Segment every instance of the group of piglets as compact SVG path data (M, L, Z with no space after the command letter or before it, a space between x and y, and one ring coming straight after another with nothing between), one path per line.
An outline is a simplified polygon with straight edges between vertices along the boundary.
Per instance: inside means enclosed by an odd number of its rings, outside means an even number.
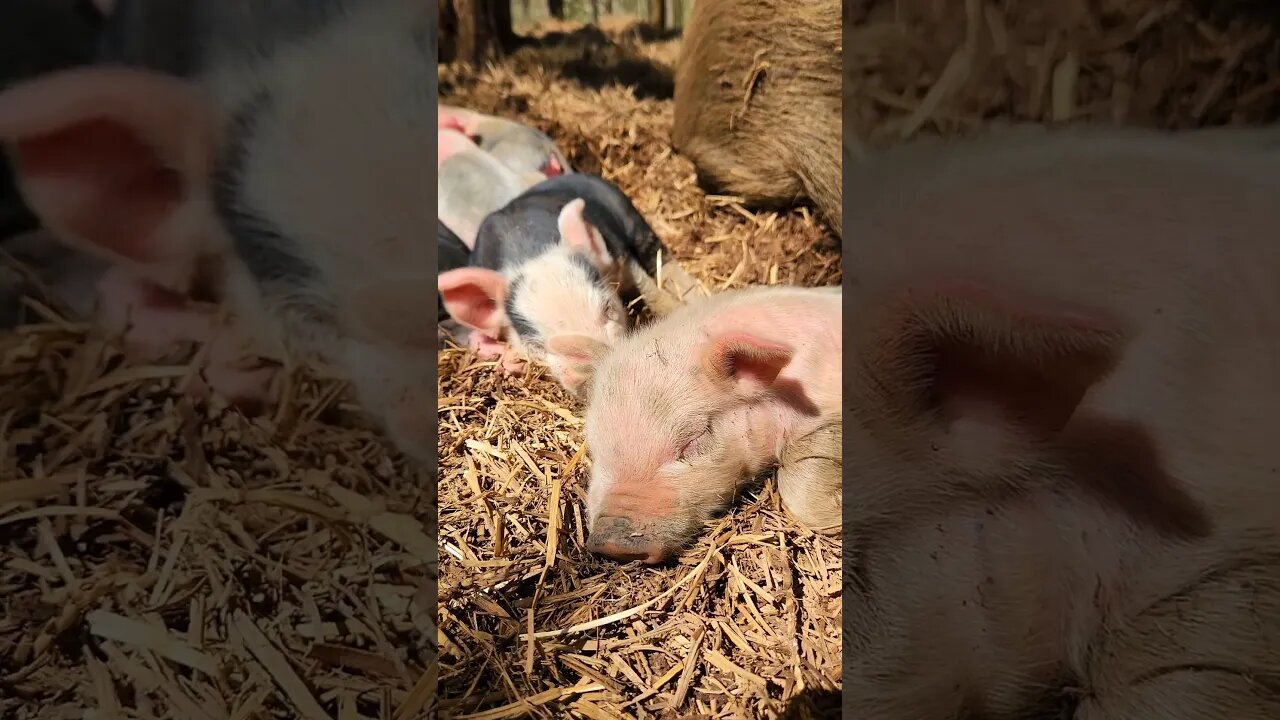
M629 307L639 301L660 315L678 306L693 282L673 260L645 219L621 190L602 177L573 171L564 155L547 135L515 122L448 105L439 106L438 192L440 273L438 284L442 325L452 325L483 358L498 358L505 373L522 373L531 359L545 363L553 375L569 392L580 393L582 380L569 368L569 359L554 350L556 337L581 336L611 347L633 323ZM663 272L676 281L675 291L661 290Z
M760 288L705 297L670 296L661 289L661 274L684 274L675 261L661 265L665 249L645 219L621 190L601 177L573 172L549 139L521 125L448 106L440 106L440 252L467 262L465 267L442 267L438 285L445 314L470 332L470 344L486 357L499 357L506 372L521 372L529 358L544 362L563 387L588 401L586 426L595 466L588 494L589 550L615 558L660 563L697 535L708 518L727 508L744 485L776 467L784 504L807 525L832 531L839 528L840 366L840 289ZM626 306L638 299L652 306L658 322L636 330ZM549 169L564 173L538 180ZM524 143L506 139L523 133Z

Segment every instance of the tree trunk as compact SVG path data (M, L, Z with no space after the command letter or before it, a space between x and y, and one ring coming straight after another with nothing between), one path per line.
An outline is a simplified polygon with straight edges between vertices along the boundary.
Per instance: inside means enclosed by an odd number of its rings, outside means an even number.
M671 25L672 28L682 28L684 23L684 4L683 0L671 0L671 16L672 20Z
M604 5L604 11L606 15L611 15L613 12L613 0L605 0Z
M662 31L666 29L666 4L665 0L649 0L649 23L656 31Z
M591 13L592 17L592 23L599 26L600 16L599 0L590 0Z
M564 9L564 0L548 0L548 7L549 13L554 19L563 20L565 16Z
M512 27L511 2L486 2L482 0L447 0L440 3L440 17L441 61L458 61L477 64L499 57L512 47L516 38Z

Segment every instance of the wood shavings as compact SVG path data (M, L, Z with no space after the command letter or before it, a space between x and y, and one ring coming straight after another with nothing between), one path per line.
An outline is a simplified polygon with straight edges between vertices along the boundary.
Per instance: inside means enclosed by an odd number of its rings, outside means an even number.
M718 717L777 717L792 698L780 692L800 665L812 689L839 687L839 596L825 593L840 572L824 566L817 573L788 566L820 543L826 556L839 557L837 540L804 536L784 518L772 489L715 527L674 566L651 568L615 563L586 553L583 502L591 463L583 440L582 407L546 376L504 377L463 349L449 348L437 356L441 530L440 622L443 633L439 700L442 714L449 717L666 718L690 715L709 702L718 704ZM705 196L688 161L670 150L671 99L609 83L580 84L582 52L589 52L604 78L616 62L656 58L659 69L672 64L679 42L639 43L619 31L606 46L570 38L567 45L523 47L514 57L481 69L442 64L440 74L445 101L526 122L552 135L576 167L614 181L632 200L670 251L663 256L663 287L689 288L689 293L761 283L834 284L841 280L839 241L805 208L775 212L752 211L738 198ZM769 616L723 590L730 562L758 588L777 588L765 575L795 571L800 601ZM762 621L775 627L760 634L769 641L734 643L699 616L746 628ZM779 534L789 537L786 562L771 561ZM798 627L804 635L795 644L769 644L794 633ZM686 281L669 272L673 260L690 276ZM597 688L589 694L569 690L583 686Z

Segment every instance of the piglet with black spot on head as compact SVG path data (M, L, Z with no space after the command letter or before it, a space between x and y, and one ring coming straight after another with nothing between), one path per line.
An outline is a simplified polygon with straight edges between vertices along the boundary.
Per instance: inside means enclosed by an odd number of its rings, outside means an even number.
M625 303L640 296L640 278L653 277L662 244L642 216L621 190L597 176L577 173L551 178L535 186L486 219L480 228L470 267L441 274L438 286L447 309L454 319L473 330L471 343L487 355L503 357L503 366L512 373L524 369L518 353L547 362L555 378L571 391L578 391L581 380L569 366L569 359L547 348L550 339L559 335L580 335L611 347L631 326Z

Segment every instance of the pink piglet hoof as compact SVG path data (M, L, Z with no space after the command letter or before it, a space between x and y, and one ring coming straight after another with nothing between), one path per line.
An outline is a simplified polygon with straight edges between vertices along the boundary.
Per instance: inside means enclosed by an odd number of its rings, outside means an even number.
M502 356L501 368L505 374L514 376L525 374L527 364L521 360L513 353L509 351Z

